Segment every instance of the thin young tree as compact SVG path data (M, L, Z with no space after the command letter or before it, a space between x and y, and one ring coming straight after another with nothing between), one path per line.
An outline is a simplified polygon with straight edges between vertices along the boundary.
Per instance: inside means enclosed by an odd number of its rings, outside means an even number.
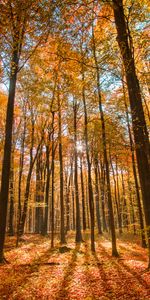
M82 241L81 227L80 210L79 196L78 179L78 163L77 146L77 115L78 105L76 100L74 97L73 102L74 120L74 164L75 168L74 173L74 183L75 191L76 209L76 242L78 243Z

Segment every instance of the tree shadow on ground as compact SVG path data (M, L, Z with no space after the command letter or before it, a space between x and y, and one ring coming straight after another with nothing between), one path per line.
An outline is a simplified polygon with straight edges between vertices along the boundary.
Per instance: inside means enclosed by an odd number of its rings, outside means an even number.
M55 299L55 300L64 299L69 299L69 297L67 289L69 283L72 276L74 272L75 266L76 268L77 255L80 249L80 243L78 244L76 244L76 246L74 250L73 251L72 255L71 260L67 267L64 275L63 280L60 287L59 291L56 296Z
M139 258L139 260L146 262L147 260L146 255L144 256L143 254L139 253L140 249L139 248L138 253L136 250L132 249L127 250L127 246L125 245L119 245L119 248L123 250L125 250L131 255L132 254L134 256Z
M133 270L122 261L123 260L119 258L115 258L115 259L106 251L105 247L100 244L101 252L104 256L113 261L113 265L117 270L117 271L122 278L126 281L126 285L129 283L127 282L131 283L132 279L132 278L138 282L138 284L139 284L147 290L149 290L149 286L146 281L142 278L140 274Z
M13 292L18 290L22 285L25 286L30 279L31 276L33 276L33 274L38 272L40 267L42 264L46 264L50 256L53 251L51 248L48 248L45 252L41 253L38 258L32 259L34 260L30 263L24 264L18 264L14 265L8 264L10 265L5 265L4 268L8 266L9 270L8 268L9 281L7 278L7 282L3 281L2 287L0 290L0 297L6 296L6 291L8 299L10 295L12 295ZM52 272L55 266L55 263L54 265L50 266L51 273Z
M86 276L87 285L89 286L90 290L90 295L92 298L90 299L100 299L100 297L105 297L105 299L112 299L113 292L109 284L107 276L102 266L103 263L99 260L96 254L97 253L92 253L92 260L91 260L86 243L85 246L85 257L86 271L87 269ZM94 275L91 271L91 267L93 266L98 269L98 278L94 276ZM101 287L100 288L100 289L97 288ZM97 293L98 291L98 295Z

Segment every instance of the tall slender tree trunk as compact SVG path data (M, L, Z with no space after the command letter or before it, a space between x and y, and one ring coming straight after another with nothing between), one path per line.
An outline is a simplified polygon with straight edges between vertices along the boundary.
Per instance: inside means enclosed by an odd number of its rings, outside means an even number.
M48 142L46 146L46 174L47 172L46 180L45 197L45 210L44 223L43 234L46 235L47 235L48 231L48 219L49 203L49 198L50 182L50 177L51 173L50 164L50 148L49 143L50 139L50 135L49 134L48 141Z
M54 136L54 122L55 114L56 113L52 112L52 168L51 166L52 174L52 183L51 200L51 248L55 247L54 246L54 191L55 175L55 153Z
M10 172L11 160L12 138L13 119L14 113L14 107L15 95L17 76L19 58L18 55L18 50L14 50L12 57L11 66L10 78L9 85L9 91L7 109L6 116L5 135L4 154L2 168L1 186L0 201L0 263L5 262L4 253L4 246L5 236L6 226L7 210L8 202L9 186Z
M121 235L122 231L122 226L120 216L120 209L117 197L117 185L116 180L115 173L112 160L111 155L110 156L110 160L112 171L114 183L114 188L115 200L117 215L119 228L119 232Z
M96 197L95 195L96 207L96 214L97 220L98 234L102 234L101 218L100 215L100 207L99 203L100 199L99 195L99 191L98 176L98 158L96 153L94 159L94 163L95 179L95 193Z
M100 167L98 164L98 170L99 182L101 195L101 199L102 213L102 223L103 231L107 231L105 232L109 231L107 229L106 217L105 212L105 172L104 167L101 161L100 162ZM101 173L100 171L101 168Z
M83 172L82 157L80 154L80 171L81 185L82 201L82 217L83 229L85 232L86 228L86 221L85 206L85 196L84 187Z
M37 157L36 164L36 187L35 204L36 204L35 211L35 233L40 233L41 229L41 206L40 206L42 198L41 200L41 189L42 185L41 176L41 154L42 154L40 150L39 153Z
M124 83L123 85L124 103L125 104L126 116L128 131L130 143L130 147L132 158L132 166L134 179L136 192L137 201L138 207L139 217L140 225L141 235L142 247L145 248L146 248L146 238L144 230L144 223L142 209L140 195L139 189L138 178L137 174L135 158L134 151L134 147L131 130L130 126L129 115L126 99Z
M74 179L73 172L71 172L71 189L72 203L72 228L74 231L76 226L75 219L75 200L74 185Z
M148 235L149 255L149 268L150 266L150 203L149 199L150 191L150 151L148 133L146 125L142 102L140 87L138 79L136 73L134 57L133 52L132 38L129 29L128 24L125 18L125 14L123 4L123 0L113 0L113 6L115 21L117 32L117 38L123 61L127 83L129 97L132 117L133 133L134 133L135 147L139 175L141 186L144 210L145 216Z
M78 182L78 164L77 147L77 104L75 98L74 100L73 106L74 114L74 168L75 166L74 175L74 182L75 190L76 208L76 241L77 243L82 241L81 226L80 209L79 197Z
M46 235L47 235L48 231L48 219L49 205L49 201L50 183L52 168L52 164L50 168L50 151L51 151L50 147L51 137L54 130L54 117L52 117L52 125L51 123L52 130L49 130L48 133L48 138L46 148L46 170L47 176L46 180L45 195L45 212L44 225L43 234ZM54 151L54 153L56 149L55 147ZM52 116L54 113L53 111Z
M14 234L14 149L12 152L11 164L10 177L10 199L9 216L9 223L8 232L10 236L13 236Z
M133 232L135 236L136 234L136 229L135 222L136 222L135 218L135 214L133 201L132 196L132 190L130 178L130 173L128 168L128 191L129 193L130 207L131 223L133 227Z
M87 228L90 229L90 225L89 210L89 200L88 185L88 181L86 176L86 185L85 189L86 191L85 195L86 201L86 206L87 218L86 216L87 222Z
M94 205L93 190L92 183L91 170L91 166L89 150L89 145L88 130L87 125L88 127L88 121L86 104L85 89L85 80L83 62L82 64L82 71L81 69L82 77L82 97L84 109L84 136L86 148L86 154L88 170L88 184L89 202L90 215L91 229L91 249L94 253L95 251L95 243L94 228L95 224L94 215Z
M32 116L31 123L31 142L30 153L30 157L29 168L27 178L25 192L24 196L24 200L23 211L20 218L20 222L18 226L19 227L18 232L18 240L19 242L19 237L23 234L24 230L24 228L27 212L28 205L28 201L30 189L30 183L32 174L33 164L33 155L34 137L34 118L33 113L31 108L31 118ZM35 163L35 160L34 161Z
M124 224L127 230L128 230L129 223L128 216L128 210L126 197L125 186L124 179L123 170L121 169L122 185L123 202L123 208L124 206L123 213L123 218Z
M121 207L120 195L119 180L118 168L118 164L117 155L116 157L116 178L117 192L118 199L119 213L119 233L122 234L122 217L121 210L122 212Z
M19 239L19 227L21 219L21 194L22 188L21 184L22 182L22 178L24 163L25 146L26 128L27 123L26 114L26 105L25 104L24 109L23 122L24 120L23 129L23 133L21 139L21 145L20 156L19 169L19 173L18 190L18 197L17 214L17 232L16 243L16 247L18 247Z
M102 132L102 142L103 148L104 162L106 170L106 174L107 194L108 199L109 215L109 220L111 233L112 241L112 255L114 256L118 256L116 241L116 237L114 220L113 207L112 203L111 190L110 183L109 164L107 151L106 138L106 134L105 125L104 114L102 104L102 100L100 84L100 80L99 67L96 54L96 49L94 31L94 24L92 27L92 31L93 49L93 55L96 69L97 83L97 91L99 106L100 116Z
M27 177L25 192L24 196L24 200L23 209L20 221L19 228L19 236L21 236L24 232L24 228L27 214L28 204L30 189L31 178L34 165L40 148L41 144L43 140L43 135L41 139L41 140L37 148L36 153L33 159L32 154L30 154L30 162L29 169ZM32 153L33 148L30 150Z
M59 86L58 89L57 97L58 103L58 118L59 134L58 132L59 138L59 154L60 172L60 240L61 244L66 243L65 236L64 216L64 190L63 167L63 162L62 145L62 131L61 108L60 99L59 90Z
M70 192L71 178L72 174L70 172L70 175L67 174L66 177L66 234L70 229ZM72 172L72 161L71 163L71 170Z

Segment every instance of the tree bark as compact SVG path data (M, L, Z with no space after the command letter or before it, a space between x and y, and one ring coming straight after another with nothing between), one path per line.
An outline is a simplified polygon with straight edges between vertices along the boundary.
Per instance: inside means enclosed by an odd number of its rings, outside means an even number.
M10 199L9 216L9 223L8 234L11 236L15 235L14 234L14 153L14 149L12 152L11 164L10 177Z
M62 129L61 112L60 96L59 93L59 86L58 89L58 118L59 134L58 132L59 138L59 154L60 172L60 240L61 244L66 243L65 236L64 216L64 190L63 167L63 163L62 146Z
M110 154L110 161L113 175L114 185L115 200L117 215L119 228L119 232L121 235L122 231L122 226L120 216L120 208L117 197L117 185L115 175L113 164L112 159Z
M6 116L5 135L4 154L2 168L1 186L0 201L0 263L5 262L3 250L4 252L4 245L6 226L7 209L8 203L9 186L10 172L11 160L12 138L13 119L14 113L14 105L15 97L16 85L17 77L18 65L19 59L17 50L14 50L12 57L11 66L11 72L9 84L9 91L7 109Z
M82 241L81 227L80 210L79 196L78 183L78 165L77 144L77 104L75 99L73 104L74 116L74 164L75 168L74 173L74 182L75 190L76 208L76 241L77 243Z
M136 192L137 201L139 214L140 225L141 235L142 247L145 248L146 248L146 238L144 230L144 223L142 209L140 196L138 180L136 166L134 151L134 147L131 130L130 126L129 115L128 109L126 101L125 90L124 83L123 85L124 103L125 104L126 116L128 131L130 143L130 147L132 159L132 166L134 179Z
M96 49L94 31L94 26L92 26L92 31L93 51L93 55L96 69L97 83L97 91L99 106L100 118L101 122L102 134L102 143L103 147L104 163L106 170L106 174L107 194L108 199L109 215L109 220L111 233L112 241L112 255L114 256L118 256L116 241L116 237L114 219L113 209L112 200L110 183L109 164L107 151L106 138L106 132L105 125L104 114L102 104L102 100L100 84L100 79L99 68L96 53Z
M149 199L150 191L150 151L148 133L146 125L142 102L140 87L138 79L136 73L134 57L133 52L132 38L129 29L125 16L123 4L123 0L113 0L113 6L115 21L117 32L117 38L123 61L127 83L130 104L132 116L133 134L134 132L135 148L138 168L140 181L141 185L143 199L143 203L145 216L148 235L149 255L149 268L150 266L150 203Z
M105 172L104 167L101 161L100 162L100 167L98 164L98 170L99 182L100 188L101 198L102 214L102 223L103 231L107 231L106 232L108 231L107 226L105 211ZM101 172L100 170L101 168Z
M94 215L94 207L93 190L92 183L91 170L91 166L89 150L89 145L88 130L87 125L88 127L88 121L86 104L85 89L85 80L83 62L82 64L82 68L81 72L82 78L82 98L84 109L84 136L86 148L86 154L88 170L88 185L89 203L90 216L91 230L91 251L95 252L95 241L94 228L95 224Z
M84 187L83 172L82 157L80 154L80 171L81 185L82 201L82 221L83 225L82 225L83 227L84 232L86 229L86 221L85 206L85 196Z
M96 214L97 220L98 234L102 234L101 218L100 215L100 209L99 200L100 202L99 198L100 200L99 193L98 177L98 158L96 153L94 159L94 163L95 179L95 192L96 196L95 194L96 208Z
M26 104L24 107L24 116L23 114L24 121L23 128L23 132L21 140L21 145L20 156L19 173L18 190L18 199L17 216L17 232L16 243L16 247L18 247L19 239L19 228L21 217L21 194L22 186L21 188L22 178L24 163L24 159L25 145L26 129L26 124L27 126L26 119Z
M122 188L123 200L122 198L123 202L124 209L123 212L123 218L124 224L127 230L130 228L128 228L129 224L128 215L128 210L126 197L125 186L123 172L122 168L121 170L122 184Z
M54 190L55 176L54 178L55 174L55 153L54 136L54 122L55 114L56 113L52 112L52 168L51 166L52 174L52 183L51 200L51 248L55 247L54 246Z

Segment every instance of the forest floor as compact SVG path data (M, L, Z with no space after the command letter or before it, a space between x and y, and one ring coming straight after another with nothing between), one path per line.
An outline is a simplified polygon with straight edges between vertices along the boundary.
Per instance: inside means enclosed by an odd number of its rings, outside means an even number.
M114 259L111 255L111 243L108 237L104 236L97 238L96 243L96 253L92 254L90 250L90 245L87 233L84 237L85 242L75 245L73 237L69 237L67 245L62 248L57 241L55 249L50 249L50 242L49 237L45 238L38 235L33 235L24 235L19 247L15 249L15 239L10 237L6 239L6 248L5 256L10 264L0 265L0 299L32 300L36 299L51 300L56 300L60 299L67 300L71 299L78 300L95 300L99 299L104 300L113 300L117 299L124 300L141 300L150 299L150 272L146 271L147 263L147 250L142 248L138 239L131 239L131 237L129 242L126 237L117 240L120 257Z

